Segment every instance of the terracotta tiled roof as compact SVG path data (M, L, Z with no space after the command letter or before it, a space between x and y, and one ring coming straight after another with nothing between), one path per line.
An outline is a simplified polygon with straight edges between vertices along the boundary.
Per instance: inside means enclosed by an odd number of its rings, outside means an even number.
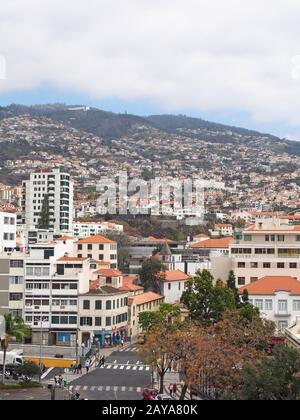
M92 236L85 238L82 239L77 242L79 244L98 244L96 243L103 244L111 244L115 243L115 242L101 235L94 235L96 236Z
M179 270L166 270L165 272L161 272L160 275L163 280L168 282L177 281L183 281L188 280L192 277Z
M148 237L147 240L151 242L164 243L171 243L174 242L170 240L165 238L162 239L156 238L152 236Z
M141 286L134 283L135 279L136 281L136 276L124 276L123 279L123 286L119 289L130 292L141 291L145 289Z
M194 238L205 238L209 239L209 236L205 234L197 234L199 235L195 235Z
M69 236L62 236L64 237L57 238L56 241L63 241L75 239L73 237Z
M81 262L88 259L89 258L85 258L69 257L63 257L58 260L59 261L63 261L68 262L68 261L72 262L72 261L74 262L79 261Z
M193 248L215 249L224 249L229 248L230 245L233 240L232 236L227 238L215 239L209 239L205 241L193 244L192 247Z
M249 285L240 288L238 293L242 294L245 289L248 290L249 295L271 295L279 291L285 291L289 292L293 295L300 295L300 281L293 277L289 276L266 276Z
M100 269L95 272L98 274L99 274L104 277L118 277L123 276L123 273L118 270L114 269Z
M151 302L164 299L164 297L160 295L153 292L147 292L136 296L130 297L129 296L128 300L131 304L140 305Z

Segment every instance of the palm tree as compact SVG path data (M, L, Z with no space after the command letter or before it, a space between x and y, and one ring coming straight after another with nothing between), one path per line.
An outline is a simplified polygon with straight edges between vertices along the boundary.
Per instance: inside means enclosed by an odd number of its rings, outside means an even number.
M6 330L4 339L1 342L1 349L3 352L3 365L2 380L2 384L4 384L5 380L6 361L6 357L7 351L11 338L15 338L18 341L22 341L26 337L30 336L30 329L27 327L22 318L18 317L14 317L10 314L4 315L6 325L5 330Z

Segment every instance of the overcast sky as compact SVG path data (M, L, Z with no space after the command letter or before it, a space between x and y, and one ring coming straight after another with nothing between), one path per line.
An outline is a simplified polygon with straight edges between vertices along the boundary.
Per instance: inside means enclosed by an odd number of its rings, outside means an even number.
M79 101L122 112L126 109L141 114L156 112L184 113L260 129L284 136L300 139L300 0L91 0L10 0L2 2L0 13L0 56L5 57L0 60L0 105L18 101L27 103L60 101L69 102ZM4 59L6 63L6 80L1 80L3 75Z

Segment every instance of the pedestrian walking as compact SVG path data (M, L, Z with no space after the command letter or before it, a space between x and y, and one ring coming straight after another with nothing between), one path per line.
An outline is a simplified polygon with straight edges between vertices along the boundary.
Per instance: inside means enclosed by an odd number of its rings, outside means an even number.
M55 387L58 387L59 385L59 376L57 375L54 376Z
M169 387L169 393L172 398L173 395L173 384L170 384Z
M89 373L90 365L90 361L88 358L85 363L86 373L88 374Z
M177 385L175 382L173 385L173 394L176 395L177 393Z
M77 368L78 374L82 375L82 366L80 362L78 365L78 370Z
M121 347L124 347L124 341L125 340L121 339Z
M61 374L60 373L59 377L58 383L59 381L59 387L62 388L63 382L63 378Z
M104 366L105 364L105 356L102 356L101 361L101 365Z

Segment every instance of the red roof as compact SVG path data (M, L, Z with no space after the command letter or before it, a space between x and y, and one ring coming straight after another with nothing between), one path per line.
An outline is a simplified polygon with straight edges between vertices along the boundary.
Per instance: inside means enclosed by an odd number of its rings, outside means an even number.
M134 292L144 290L144 288L143 287L136 284L133 282L136 280L136 276L124 276L123 279L123 285L120 289L120 290L125 291Z
M98 244L96 243L103 244L111 244L115 243L115 242L101 235L94 235L96 236L92 236L85 238L82 239L77 242L79 244L92 244L90 243Z
M147 293L142 293L142 294L131 297L128 298L128 301L133 304L140 305L145 304L150 302L164 299L164 297L160 295L153 292L145 292Z
M114 269L100 269L95 272L97 273L104 277L118 277L123 276L123 273L118 270Z
M169 282L176 281L186 281L190 279L192 277L179 270L167 270L165 271L160 273L160 277L165 281Z
M59 261L64 261L66 262L71 261L69 262L75 261L79 261L81 262L88 259L89 258L85 258L69 257L63 257L58 260Z
M205 241L194 243L196 244L192 244L192 248L196 248L213 249L225 249L229 248L230 245L233 240L233 238L231 237L226 237L228 238L214 239L209 239Z
M279 291L285 291L290 293L293 295L300 295L300 281L293 277L289 276L266 276L249 285L240 288L238 293L242 294L246 289L250 295L271 295Z

